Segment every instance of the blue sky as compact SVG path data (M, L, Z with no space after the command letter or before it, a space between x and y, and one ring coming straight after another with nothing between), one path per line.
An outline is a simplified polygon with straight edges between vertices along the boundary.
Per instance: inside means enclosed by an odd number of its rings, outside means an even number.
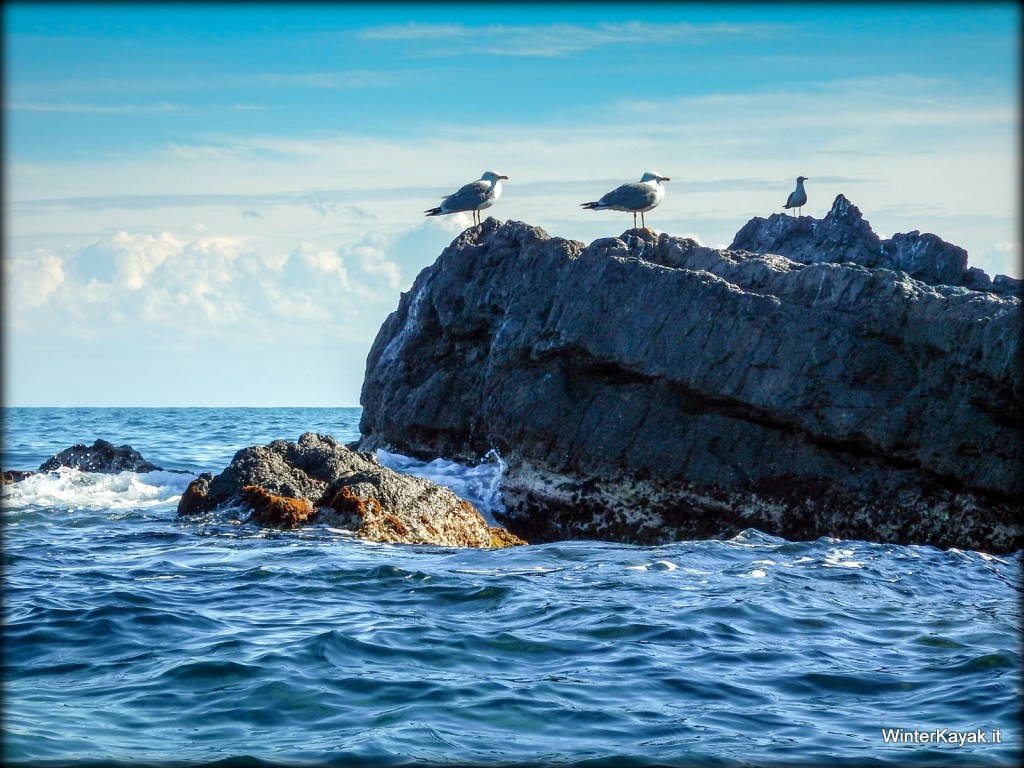
M651 170L670 176L665 202L646 218L652 228L723 248L750 218L779 212L798 175L808 176L805 215L823 217L840 192L856 203L877 233L932 232L967 249L972 267L1019 277L1019 10L1016 4L427 4L4 4L4 403L16 406L356 406L367 353L381 323L413 280L470 221L468 214L426 219L422 211L489 168L510 177L491 216L539 225L552 235L590 241L627 230L629 215L581 210L578 204Z

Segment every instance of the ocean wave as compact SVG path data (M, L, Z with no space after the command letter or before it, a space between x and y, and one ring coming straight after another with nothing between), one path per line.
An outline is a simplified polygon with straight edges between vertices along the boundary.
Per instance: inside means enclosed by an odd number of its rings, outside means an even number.
M381 464L397 472L421 477L447 487L461 497L471 502L491 525L499 525L495 520L495 514L504 512L500 486L501 478L507 466L495 448L488 452L480 463L472 466L438 458L428 461L419 460L400 454L378 449L377 456Z
M34 474L18 482L4 486L1 496L4 511L8 512L44 508L55 508L71 510L124 510L176 504L194 476L189 474L166 471L155 471L147 473L123 472L111 474L87 472L63 467L54 472Z

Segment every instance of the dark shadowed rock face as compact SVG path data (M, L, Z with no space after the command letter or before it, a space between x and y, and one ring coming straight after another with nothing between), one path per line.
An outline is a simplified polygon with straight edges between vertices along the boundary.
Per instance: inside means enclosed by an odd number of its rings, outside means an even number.
M51 472L64 467L90 472L115 474L124 471L143 473L162 469L147 461L134 449L128 445L116 446L102 439L97 439L92 446L77 444L62 451L49 459L39 467L39 472Z
M771 225L845 253L803 251L804 263L779 255L709 249L685 239L634 230L584 246L520 222L487 221L462 233L415 282L383 325L368 357L362 395L361 448L388 447L413 455L472 461L496 447L508 464L503 490L508 528L534 541L593 537L643 543L732 535L749 526L797 540L821 535L1006 551L1024 544L1017 506L1022 491L1021 446L1020 299L1012 294L928 284L875 262L878 240L851 204L836 202L828 225L805 217ZM915 234L906 237L944 253L946 243ZM761 242L752 221L736 241Z
M296 442L277 440L265 446L253 446L238 451L227 468L217 476L205 472L190 484L179 501L178 514L196 514L223 505L240 504L253 510L246 521L266 527L286 529L309 523L324 523L353 530L361 537L370 541L468 547L502 547L526 543L501 528L490 527L475 508L449 489L422 478L399 474L380 465L373 453L354 452L331 437L306 433Z

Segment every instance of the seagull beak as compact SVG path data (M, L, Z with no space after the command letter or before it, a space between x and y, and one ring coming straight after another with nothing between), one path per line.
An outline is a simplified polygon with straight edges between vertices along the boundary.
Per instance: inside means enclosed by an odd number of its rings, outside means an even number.
M669 181L672 180L668 177L660 177L660 181Z
M508 177L504 175L500 175L499 174L498 179L503 180L508 180Z

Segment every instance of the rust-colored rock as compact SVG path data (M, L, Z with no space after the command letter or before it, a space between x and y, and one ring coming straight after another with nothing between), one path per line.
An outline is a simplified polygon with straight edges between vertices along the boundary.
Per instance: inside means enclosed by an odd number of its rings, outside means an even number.
M368 515L373 516L380 513L380 503L378 499L372 497L364 499L355 493L349 485L341 485L327 491L316 504L325 513L329 512L340 517L331 521L341 525L356 528L362 526Z
M209 497L210 484L213 478L212 473L203 473L191 482L181 496L178 506L178 515L184 515L195 514L211 510L214 505Z
M498 527L489 527L491 541L490 548L505 548L515 546L526 545L527 542L504 528Z
M290 528L309 523L325 524L350 530L364 540L379 542L486 548L526 543L500 528L492 528L471 504L447 488L420 477L401 474L382 466L372 453L353 451L331 437L306 433L296 442L277 440L265 446L254 446L238 451L229 466L218 475L204 474L192 482L183 494L178 507L179 514L192 514L243 501L255 509L246 522L277 528Z
M29 471L10 470L2 472L2 485L8 485L21 481L36 473Z
M285 529L295 528L308 521L314 513L314 507L308 500L272 495L258 485L246 485L241 489L242 497L254 509L247 521L266 527Z

